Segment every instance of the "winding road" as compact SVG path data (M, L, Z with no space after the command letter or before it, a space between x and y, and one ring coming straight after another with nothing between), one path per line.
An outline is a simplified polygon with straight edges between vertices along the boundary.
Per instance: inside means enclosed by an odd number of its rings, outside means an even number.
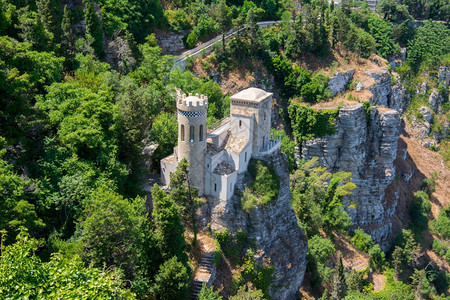
M175 66L180 67L178 68L184 69L186 60L191 57L195 58L200 55L204 50L206 54L211 53L214 45L222 40L222 33L214 38L190 50L183 52L182 54L175 58ZM244 29L244 27L237 29L232 29L225 33L225 40L227 40L234 36L238 33ZM281 21L280 19L276 21L267 21L257 22L257 25L261 28L272 26Z

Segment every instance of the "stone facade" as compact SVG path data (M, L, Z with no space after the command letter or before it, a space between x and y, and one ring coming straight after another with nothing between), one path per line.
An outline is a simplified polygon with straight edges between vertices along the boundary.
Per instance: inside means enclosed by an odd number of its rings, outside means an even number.
M166 185L170 185L170 173L174 172L178 163L185 157L190 165L190 178L192 186L196 188L201 196L210 196L217 199L228 200L233 196L238 175L247 171L248 164L251 157L259 157L263 154L280 147L280 141L271 139L270 135L272 103L272 94L257 88L248 88L232 96L229 122L222 123L220 127L208 134L206 125L208 100L206 96L179 95L177 99L178 131L178 145L173 149L175 153L161 160L161 182Z

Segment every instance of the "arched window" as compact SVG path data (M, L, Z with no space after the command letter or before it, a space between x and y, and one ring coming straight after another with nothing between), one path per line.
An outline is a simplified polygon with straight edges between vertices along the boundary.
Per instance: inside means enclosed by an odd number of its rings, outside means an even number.
M194 142L195 133L194 132L194 126L190 126L190 139L189 137L190 142Z
M185 127L182 123L181 128L180 132L181 130L180 136L181 134L181 141L185 141Z
M199 130L199 141L203 141L203 125L200 125Z

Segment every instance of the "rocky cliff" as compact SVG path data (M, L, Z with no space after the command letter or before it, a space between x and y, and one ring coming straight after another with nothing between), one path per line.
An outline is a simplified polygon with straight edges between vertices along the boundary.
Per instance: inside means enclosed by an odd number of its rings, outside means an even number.
M348 206L347 211L353 220L354 228L360 227L372 235L374 241L379 244L386 251L392 238L392 219L397 203L391 199L387 200L385 196L385 190L395 177L394 161L397 154L397 143L400 133L400 117L397 110L381 107L373 108L367 116L362 103L341 108L336 123L336 131L333 135L306 141L302 144L302 158L309 159L317 155L322 165L332 172L343 171L353 172L353 181L357 186L352 195L346 198ZM378 91L379 97L386 97L385 91Z
M289 183L289 176L285 156L279 153L267 160L274 166L280 179L280 188L278 198L264 208L258 207L248 214L241 209L240 198L234 195L230 201L223 201L216 199L208 199L208 206L210 211L206 220L214 230L221 230L227 228L231 231L235 231L240 228L248 232L249 236L256 244L257 261L270 261L274 268L273 279L269 291L273 299L295 299L303 280L306 268L307 238L298 226L296 217L291 207ZM245 177L243 173L238 179L237 188L242 190L245 183Z

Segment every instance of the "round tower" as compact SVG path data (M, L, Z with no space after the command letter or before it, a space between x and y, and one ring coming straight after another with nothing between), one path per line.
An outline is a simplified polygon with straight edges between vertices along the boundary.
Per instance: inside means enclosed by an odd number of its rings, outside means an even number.
M198 190L199 195L204 195L205 191L205 166L207 113L208 99L206 96L196 94L195 96L182 94L177 97L178 134L178 161L180 161L184 158L186 158L190 165L189 172L192 186Z

